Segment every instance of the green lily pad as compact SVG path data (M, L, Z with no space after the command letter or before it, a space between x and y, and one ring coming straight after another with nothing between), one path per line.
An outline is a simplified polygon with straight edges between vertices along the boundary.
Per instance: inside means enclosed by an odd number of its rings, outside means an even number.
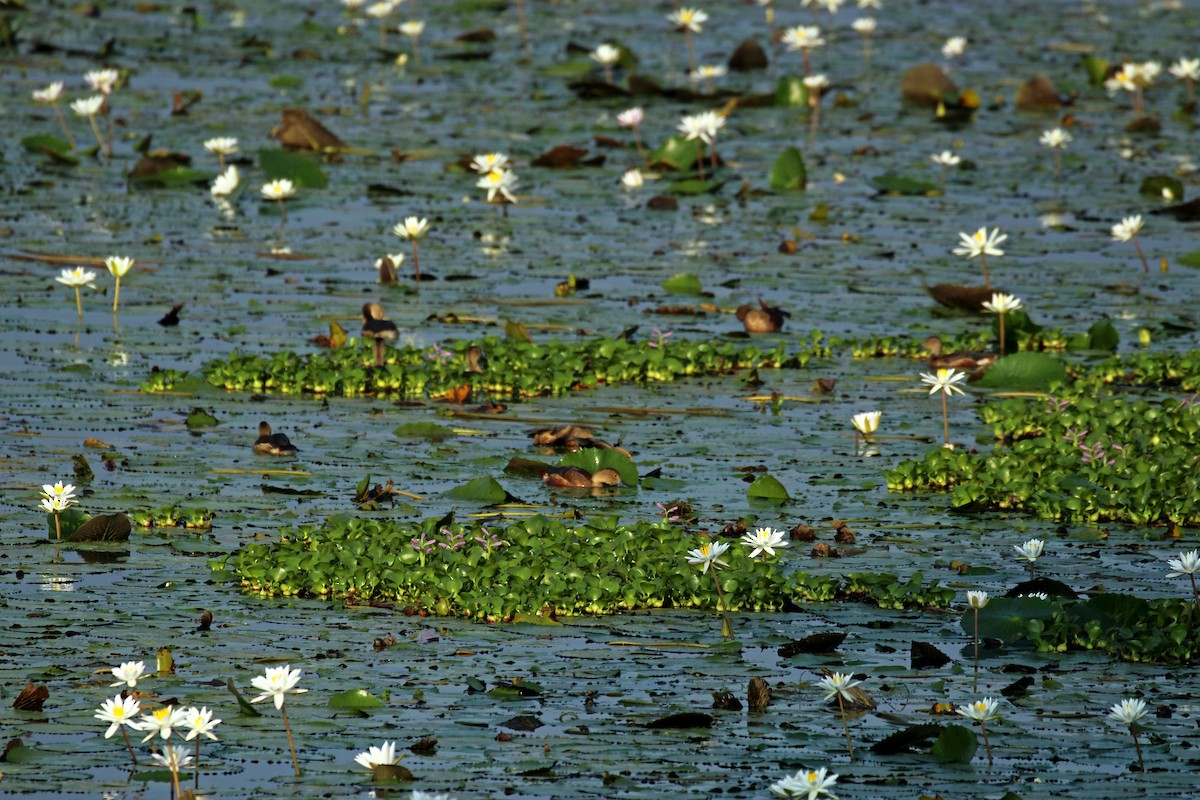
M763 500L782 503L792 499L783 484L772 475L763 473L747 488L747 498L754 500Z
M918 195L935 195L941 193L941 189L937 184L926 181L904 177L890 173L886 173L870 180L870 184L881 193L886 194L911 196Z
M798 148L790 146L782 151L775 161L770 171L769 180L770 187L776 191L803 190L806 185L806 166L802 155Z
M446 496L455 499L492 504L503 503L509 495L498 482L490 476L482 476L471 480L446 492Z
M778 80L774 97L776 106L793 107L807 107L809 102L809 91L802 78L795 76L785 76Z
M1029 620L1048 620L1058 609L1057 604L1045 602L1037 598L997 598L990 601L979 613L979 637L997 639L1007 644L1012 644L1021 640L1027 636ZM963 631L974 636L975 614L974 609L967 609L959 621Z
M573 466L585 469L592 473L604 468L611 468L619 474L623 483L629 486L637 486L639 476L634 462L622 453L616 450L588 447L567 454L559 461L559 466Z
M690 140L677 136L672 136L656 149L649 154L649 159L652 164L663 164L680 171L690 169L696 162L698 149L695 141Z
M259 163L267 180L288 179L299 187L314 189L326 188L329 178L312 158L282 149L272 149L259 152Z
M985 388L1043 391L1055 383L1065 381L1067 376L1066 370L1062 362L1046 354L1038 352L1020 352L998 359L979 381L978 385Z
M701 281L696 275L689 273L678 273L665 280L662 285L663 289L674 294L695 295L700 295L703 291Z
M975 732L963 726L951 724L945 727L932 746L931 753L934 759L940 763L958 763L963 764L970 763L978 748L978 739Z
M453 431L439 424L427 421L417 421L403 424L393 430L394 435L402 439L428 439L435 442L440 442L455 435Z
M327 703L329 707L346 710L365 710L379 708L387 705L384 701L362 689L350 689L331 695Z
M69 143L56 137L48 135L33 135L22 138L21 145L28 152L44 155L57 162L75 165L79 164L79 159L73 152Z
M1156 198L1166 198L1171 200L1180 201L1184 199L1184 185L1179 179L1168 175L1153 175L1144 178L1139 188L1139 193ZM1164 195L1164 189L1168 193Z
M188 415L186 421L186 426L189 431L217 426L220 422L212 414L205 410L200 408L194 408Z

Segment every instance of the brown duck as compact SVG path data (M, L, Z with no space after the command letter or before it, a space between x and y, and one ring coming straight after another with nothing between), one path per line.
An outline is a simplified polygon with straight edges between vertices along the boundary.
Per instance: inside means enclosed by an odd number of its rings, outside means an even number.
M550 428L540 429L532 432L531 436L535 445L559 450L574 451L586 448L594 448L606 450L614 450L632 459L632 455L626 448L610 444L596 437L592 430L573 424L567 424Z
M996 359L996 355L989 351L958 351L951 353L943 353L943 344L938 336L930 336L923 341L923 346L931 353L928 362L929 366L936 369L956 369L980 373L992 365Z
M372 302L364 305L362 311L363 320L362 333L364 341L369 338L373 340L374 348L374 365L379 368L385 365L385 342L395 342L398 338L398 329L394 323L384 318L384 312L381 304Z
M287 436L281 433L273 433L270 424L264 421L258 425L259 435L253 445L254 452L265 455L280 456L288 456L295 455L299 450L291 444Z
M791 316L790 313L779 308L769 306L760 299L758 308L749 303L739 306L736 312L736 317L742 322L747 333L769 333L781 330L786 319Z
M613 468L602 468L593 473L581 468L572 466L563 467L550 467L542 471L542 478L545 485L560 488L596 488L604 486L614 486L622 483L620 476Z

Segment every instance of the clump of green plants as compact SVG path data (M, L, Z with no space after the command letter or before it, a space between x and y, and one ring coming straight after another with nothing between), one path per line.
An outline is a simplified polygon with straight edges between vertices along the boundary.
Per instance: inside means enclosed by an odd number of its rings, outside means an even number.
M668 607L718 610L718 590L711 577L688 564L689 549L699 542L665 520L622 525L612 518L593 519L576 527L540 515L502 527L428 520L416 525L336 516L320 526L284 530L276 543L251 543L212 565L249 591L267 596L305 596L356 602L392 603L437 613L493 621L533 615L613 613L630 609ZM844 580L787 570L785 560L754 560L746 543L733 542L726 567L717 572L727 610L773 611L809 602L851 599L893 608L949 605L954 591L925 583L920 575L904 581L893 575L856 574Z
M211 530L214 514L210 511L200 508L181 507L177 505L170 505L151 509L142 509L129 512L128 517L135 526L146 528L163 528L180 527L196 530Z
M598 338L572 343L553 341L542 343L489 337L473 342L453 342L428 348L404 347L389 350L383 367L372 367L373 355L359 339L350 339L345 346L331 351L301 355L291 352L262 355L234 353L227 359L213 361L203 367L207 383L233 391L270 392L284 394L382 395L410 399L461 395L462 388L498 399L512 400L537 396L557 396L601 384L665 382L691 376L719 375L754 368L802 368L814 357L827 356L831 349L818 331L796 344L779 342L767 350L754 345L700 341L630 342L623 338ZM162 369L151 376L142 387L149 392L168 389L182 376Z

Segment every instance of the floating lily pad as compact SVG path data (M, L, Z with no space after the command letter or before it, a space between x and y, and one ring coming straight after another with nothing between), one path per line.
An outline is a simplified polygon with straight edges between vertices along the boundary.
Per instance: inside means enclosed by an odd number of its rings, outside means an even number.
M747 498L754 500L761 500L775 502L786 502L791 499L789 494L781 482L772 475L765 473L757 477L747 490Z
M503 503L508 498L508 494L498 482L490 476L480 476L464 484L453 488L446 492L446 496L454 499L491 504Z
M362 689L350 689L330 695L327 705L332 708L347 710L369 710L383 707L387 704L381 699Z
M627 456L617 450L592 447L586 447L569 453L563 456L557 466L573 466L582 468L593 474L602 468L610 468L616 471L625 485L636 487L638 483L638 473L634 462Z
M1043 391L1048 389L1055 383L1065 381L1067 377L1066 369L1062 362L1046 354L1037 352L1021 352L1009 355L996 361L978 382L980 387Z
M770 171L769 182L772 189L776 191L803 190L806 184L806 167L804 159L799 149L793 146L785 148L776 159Z
M259 152L259 163L267 180L287 179L292 181L296 186L313 189L322 189L328 185L328 177L317 163L310 157L285 150L264 150Z
M700 280L696 275L689 273L678 273L665 280L662 285L665 290L674 294L695 295L699 295L703 293L702 285Z

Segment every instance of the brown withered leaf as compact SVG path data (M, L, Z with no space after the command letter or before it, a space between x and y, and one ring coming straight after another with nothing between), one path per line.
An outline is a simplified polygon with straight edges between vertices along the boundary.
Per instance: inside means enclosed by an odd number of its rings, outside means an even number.
M767 68L768 62L767 54L755 39L751 38L744 41L737 47L728 60L728 66L730 70L744 72L744 71L763 70Z
M842 544L854 544L856 540L854 532L843 522L838 522L834 524L835 534L835 542Z
M913 640L911 644L910 663L912 669L937 668L948 663L952 660L937 647L929 643Z
M734 711L740 711L743 707L741 701L729 691L717 691L712 693L714 709Z
M714 723L714 717L708 714L695 712L683 712L662 717L646 723L645 727L652 729L667 729L710 728Z
M271 131L271 136L278 139L283 146L290 149L322 151L327 150L343 150L347 148L346 144L303 109L297 108L283 110L281 123Z
M901 95L904 100L917 105L933 108L948 95L952 96L958 94L958 87L939 66L931 63L923 63L913 67L904 73L901 82Z
M772 693L769 683L764 679L760 677L755 677L750 680L748 688L748 702L749 710L753 712L761 712L765 710L771 699Z
M794 541L814 541L816 536L812 528L802 523L799 523L789 531L789 538Z
M191 107L199 102L202 97L202 92L198 89L186 93L180 92L174 92L172 100L171 115L175 116L188 114Z
M827 543L823 542L819 542L814 546L810 552L810 556L814 558L820 558L837 557L837 551Z
M128 518L123 514L119 512L115 514L97 516L86 522L74 531L67 540L74 542L99 541L123 541L128 540L132 527Z
M129 174L130 179L135 181L142 180L166 171L190 165L192 159L186 154L157 151L141 157Z
M1064 105L1057 89L1049 77L1042 75L1038 75L1025 82L1018 90L1015 101L1017 109L1033 111L1056 109Z
M993 287L972 287L950 284L938 284L931 286L925 285L925 291L938 303L947 307L965 311L982 311L983 303L991 300L993 293L1003 290Z
M87 437L84 442L85 447L100 449L113 449L112 445L96 438L90 437Z
M454 41L466 43L473 43L490 42L496 40L496 33L490 28L482 28L465 32L455 37Z
M49 698L49 690L44 686L36 686L31 681L27 681L25 688L21 691L15 700L12 707L17 710L30 711L42 711L44 702Z
M813 634L798 640L790 641L779 647L777 652L780 657L787 658L799 654L822 654L834 652L847 637L847 633L843 631L836 631Z
M212 612L204 609L197 621L198 625L197 630L202 632L210 630L213 620Z
M532 162L532 166L555 168L569 168L578 166L580 161L587 155L587 150L569 145L558 145L536 157Z
M663 211L676 211L678 208L678 201L673 197L662 195L655 195L647 201L646 207L652 210Z

